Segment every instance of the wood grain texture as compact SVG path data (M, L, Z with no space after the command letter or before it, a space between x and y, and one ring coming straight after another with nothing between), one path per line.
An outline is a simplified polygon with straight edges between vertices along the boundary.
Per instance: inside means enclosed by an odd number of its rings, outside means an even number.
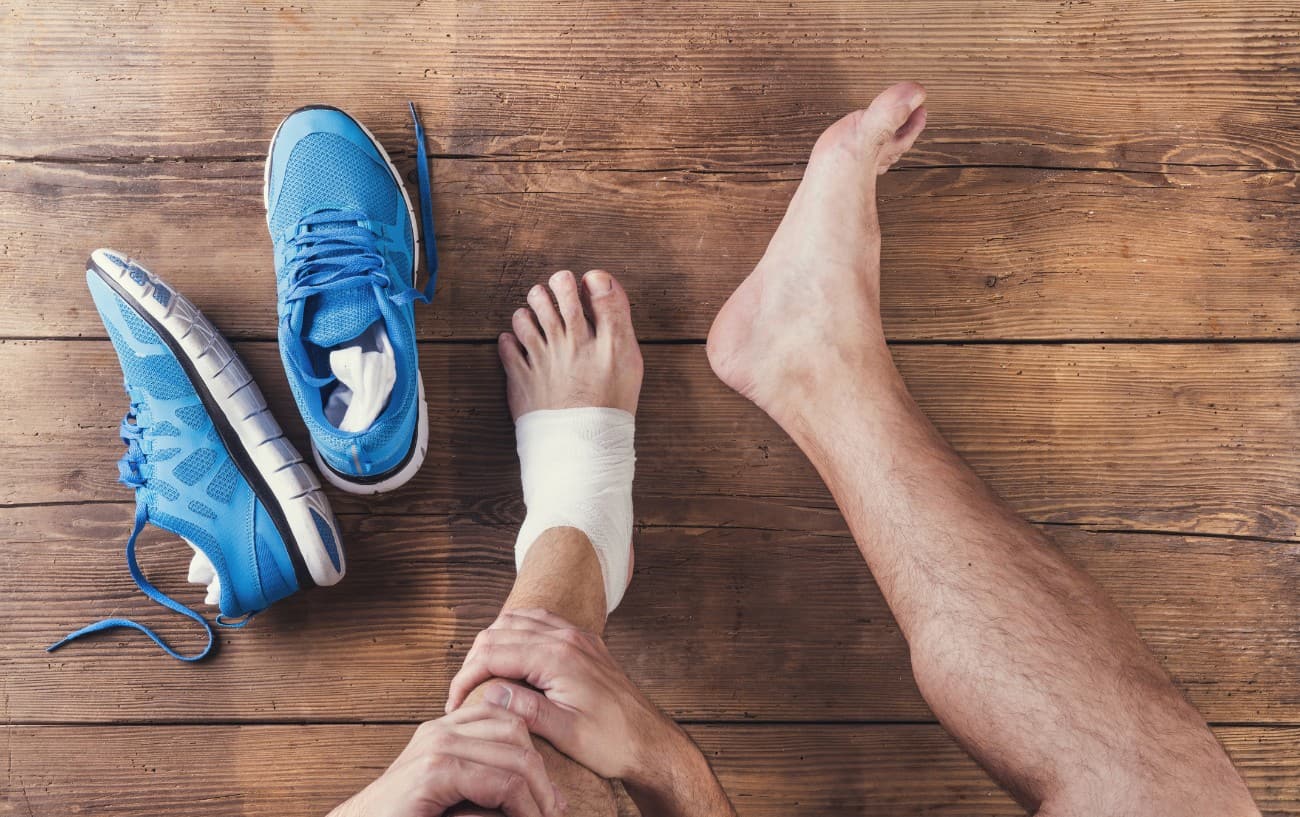
M895 356L918 401L958 450L1019 510L1033 520L1144 530L1295 539L1300 512L1294 487L1300 474L1295 432L1300 425L1300 347L1287 344L897 346ZM762 527L777 530L843 531L843 523L824 485L790 439L760 411L727 389L709 370L702 346L647 347L647 383L638 422L637 522L644 525ZM0 484L0 504L122 500L125 492L116 482L117 424L125 405L118 364L107 341L0 342L1 446L10 460ZM484 524L513 524L520 518L516 456L496 351L484 345L424 345L421 360L430 407L430 451L423 469L404 490L370 499L333 494L336 511L433 514ZM237 345L292 438L305 451L306 441L273 343Z
M1162 172L1130 173L1027 169L945 168L891 172L881 182L884 243L882 310L888 336L898 340L1175 338L1182 339L1300 339L1300 290L1294 275L1300 251L1290 226L1300 200L1296 172L1230 172L1171 166ZM631 294L642 339L702 339L719 307L761 256L802 174L799 167L723 173L603 167L577 162L456 159L435 162L435 194L441 265L436 305L416 311L421 338L493 339L532 286L556 269L604 267L618 274ZM10 164L0 165L0 292L0 337L105 337L85 290L84 259L94 247L109 246L139 258L195 302L231 337L275 338L274 273L261 200L262 163Z
M131 525L130 505L96 505L7 509L0 513L0 662L7 667L3 712L5 722L274 721L411 721L434 716L475 634L493 620L513 581L512 530L422 517L342 516L350 572L341 586L308 592L276 605L242 631L222 633L219 658L194 668L169 661L137 633L118 633L47 655L42 648L70 630L106 614L139 618L190 649L201 645L201 630L142 597L122 566L122 545ZM849 537L746 529L650 528L636 532L636 573L627 598L611 620L607 638L618 660L655 701L676 717L693 720L928 720L932 717L913 684L905 642ZM1300 585L1294 568L1300 545L1233 539L1102 533L1051 526L1047 532L1110 592L1187 695L1211 721L1240 723L1299 722ZM188 603L199 604L203 591L184 583L188 551L168 534L152 530L141 541L142 563L153 581Z
M327 101L352 109L391 145L409 143L404 100L420 101L436 152L484 155L561 154L603 158L634 150L661 168L769 164L802 161L812 140L833 118L867 103L889 81L919 79L931 89L931 130L912 162L1149 168L1169 164L1296 169L1299 119L1290 69L1300 57L1300 23L1293 2L1051 2L789 2L738 0L681 6L643 2L460 3L352 2L323 5L251 5L233 0L172 2L156 7L8 0L2 7L6 69L0 73L0 121L21 123L0 133L0 155L70 158L259 157L279 117L309 101Z
M1021 813L935 725L910 676L906 645L818 477L780 429L712 377L699 344L720 304L761 255L821 130L895 80L918 79L930 88L929 128L901 166L881 180L885 326L910 387L947 437L1015 508L1038 522L1114 596L1191 701L1210 719L1268 815L1300 814L1300 446L1300 292L1294 219L1300 199L1299 10L1293 0L1095 2L735 0L677 6L642 0L322 3L260 6L232 0L97 4L0 0L0 446L7 458L0 486L0 815L321 813L379 773L421 719L434 716L474 633L491 621L514 577L509 548L521 511L514 446L492 339L532 284L557 268L607 267L628 284L641 337L653 341L638 432L637 575L608 632L612 650L651 697L690 726L744 814L997 815ZM429 462L398 494L367 500L336 494L351 567L341 587L295 595L223 640L215 661L181 667L133 635L118 634L47 656L42 646L100 615L136 616L191 647L194 630L139 595L120 561L132 511L115 479L122 378L82 280L87 251L108 244L138 256L196 301L233 338L298 446L307 445L274 348L273 278L260 198L262 157L277 121L308 101L342 105L374 129L409 179L414 160L405 100L420 105L432 153L442 273L437 303L417 316L432 423ZM196 604L178 544L154 530L143 537L143 565L163 587Z
M378 775L411 735L411 726L316 725L130 728L3 727L10 772L0 789L0 814L45 815L80 813L131 815L183 813L197 817L238 814L248 817L279 817L286 814L322 814ZM892 725L742 726L692 726L689 731L710 759L743 817L800 813L886 816L928 814L958 817L1023 814L937 726ZM1232 726L1215 732L1242 772L1267 817L1300 814L1300 729ZM69 746L93 746L96 750L70 757Z

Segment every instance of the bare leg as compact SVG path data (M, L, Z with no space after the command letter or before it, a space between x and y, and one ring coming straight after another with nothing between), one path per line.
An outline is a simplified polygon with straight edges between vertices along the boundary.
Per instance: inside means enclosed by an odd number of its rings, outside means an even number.
M1066 559L1040 531L1012 513L951 449L912 400L886 348L879 312L879 235L874 182L909 147L924 126L923 90L912 83L884 91L870 106L835 123L818 141L800 188L761 262L723 308L710 333L708 355L718 376L768 412L803 449L828 484L908 641L918 686L940 721L975 758L1028 808L1044 814L1258 814L1244 785L1198 713L1182 698L1132 627L1090 578Z
M642 376L642 363L631 325L629 304L622 289L606 272L592 272L584 276L582 293L573 275L566 271L551 277L550 288L536 287L529 294L529 306L514 314L513 333L501 336L500 348L513 418L533 410L597 406L620 408L635 413ZM569 527L547 529L530 548L503 609L542 608L593 634L603 634L607 608L600 564L591 543L581 531ZM567 802L570 817L616 814L616 804L610 785L539 738L534 738L551 778ZM469 698L476 701L491 682L484 682ZM467 807L456 814L497 814Z

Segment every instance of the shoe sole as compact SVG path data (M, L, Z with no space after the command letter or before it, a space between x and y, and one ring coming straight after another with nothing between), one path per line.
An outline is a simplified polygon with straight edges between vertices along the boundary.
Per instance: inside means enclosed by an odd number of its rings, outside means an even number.
M196 307L161 279L117 252L101 249L91 253L87 271L95 273L156 331L180 364L205 407L235 465L268 512L287 547L300 587L333 585L343 577L347 563L330 506L314 473L284 434L268 408L263 395L230 345ZM332 532L339 564L336 569L313 516L314 511Z
M391 491L405 484L420 470L427 453L427 407L421 372L417 366L417 382L419 387L417 428L407 453L401 464L386 472L370 477L361 477L341 473L325 462L313 439L311 445L314 459L322 474L332 485L348 493L370 495ZM365 125L341 109L325 105L308 105L295 110L277 127L270 142L272 149L286 120L297 113L309 110L330 110L341 114L357 125L371 142L384 160L405 202L414 243L412 286L421 266L420 235L413 205L399 172L381 143ZM268 222L270 218L269 200L270 148L264 168L263 202Z

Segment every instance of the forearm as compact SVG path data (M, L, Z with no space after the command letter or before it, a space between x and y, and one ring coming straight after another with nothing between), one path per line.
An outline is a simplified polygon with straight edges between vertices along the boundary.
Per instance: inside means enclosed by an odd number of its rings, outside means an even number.
M644 817L735 817L736 812L703 754L686 733L674 723L666 720L660 745L646 755L644 767L622 781L626 790Z

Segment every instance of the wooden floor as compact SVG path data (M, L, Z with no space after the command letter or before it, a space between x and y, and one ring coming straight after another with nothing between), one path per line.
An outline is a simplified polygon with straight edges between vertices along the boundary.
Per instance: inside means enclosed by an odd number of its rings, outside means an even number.
M638 435L637 574L608 639L632 676L705 747L742 814L999 815L1018 811L938 728L911 680L905 646L824 487L789 439L709 373L701 341L713 314L762 253L819 130L893 80L918 79L930 88L929 130L882 186L885 324L900 366L921 403L975 468L1100 579L1219 735L1269 815L1300 814L1300 105L1300 7L1286 2L909 2L728 0L705 6L617 0L277 3L0 0L0 529L0 704L4 731L0 814L275 815L321 813L377 774L420 721L438 714L450 676L511 585L513 531L521 512L511 432L491 341L531 285L556 268L606 266L630 290L649 370ZM417 316L432 426L428 463L408 488L373 501L334 494L351 562L346 582L278 604L201 666L180 666L128 634L48 655L41 648L68 630L104 614L139 616L192 648L196 634L136 592L121 555L132 517L129 491L116 484L117 423L126 406L118 368L83 282L86 252L102 244L131 252L182 290L229 334L300 446L306 442L275 353L272 259L260 201L263 153L278 119L306 102L331 102L359 115L412 175L407 99L419 104L430 135L442 273L437 302ZM163 586L196 603L174 540L148 534L142 562Z

